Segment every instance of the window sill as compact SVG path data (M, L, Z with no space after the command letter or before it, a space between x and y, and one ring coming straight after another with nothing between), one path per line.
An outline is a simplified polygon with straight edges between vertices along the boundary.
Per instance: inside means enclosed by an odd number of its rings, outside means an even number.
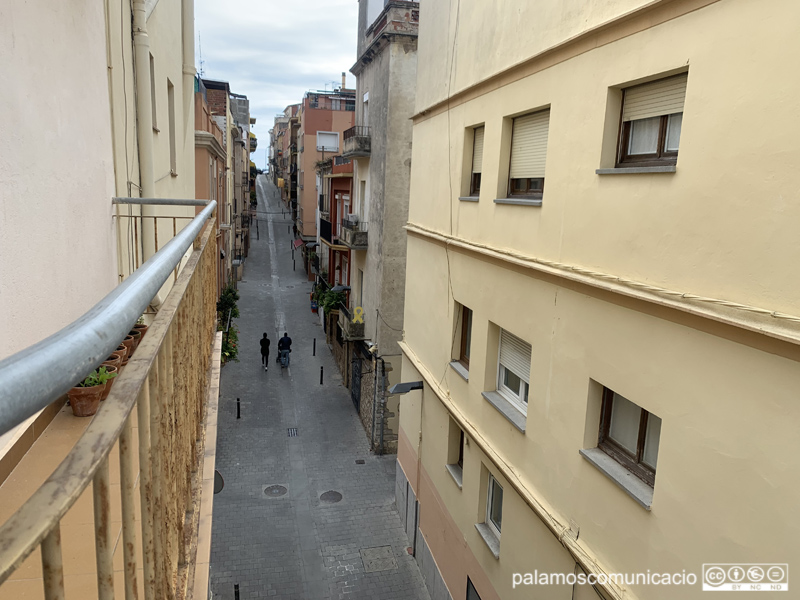
M521 432L525 434L526 426L526 415L509 402L506 398L496 391L491 391L487 392L482 392L482 396L503 415L506 419L510 421L513 426Z
M627 167L613 168L597 169L595 174L602 175L614 175L635 174L658 173L676 173L676 165L667 165L665 166L635 167Z
M494 200L494 203L499 204L516 205L527 206L542 207L542 199L524 198L498 198Z
M654 489L637 477L598 447L590 449L580 449L580 454L590 463L608 477L646 510L651 510L653 494Z
M447 470L460 490L462 489L463 481L463 471L461 467L456 464L447 464L445 466Z
M487 546L492 553L495 559L499 559L500 540L486 523L475 524L476 529Z
M465 197L461 197L457 198L461 201L468 202L478 202L480 197L476 196L466 196Z
M469 372L467 368L459 361L453 361L448 364L466 381L469 381Z

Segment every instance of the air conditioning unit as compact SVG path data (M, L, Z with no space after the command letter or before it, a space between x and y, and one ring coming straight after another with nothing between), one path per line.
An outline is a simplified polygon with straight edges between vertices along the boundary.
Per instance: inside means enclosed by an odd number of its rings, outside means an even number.
M348 214L347 220L353 223L358 223L359 221L359 215L354 213L350 214Z

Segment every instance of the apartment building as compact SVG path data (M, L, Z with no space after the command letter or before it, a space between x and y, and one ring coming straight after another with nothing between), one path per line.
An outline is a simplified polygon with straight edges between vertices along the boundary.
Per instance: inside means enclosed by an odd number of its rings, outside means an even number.
M298 147L297 167L298 203L296 221L297 235L306 242L315 242L317 235L317 216L321 186L317 173L317 163L339 152L343 132L354 125L355 91L346 89L343 73L341 89L333 91L323 91L307 92L297 112L298 126L296 143Z
M226 222L230 224L231 238L230 256L233 277L238 281L242 276L244 263L249 251L249 228L254 212L251 208L250 195L250 166L249 153L256 148L251 142L250 133L249 102L245 96L231 92L229 82L207 79L203 79L210 111L214 120L225 132L225 146L228 155L227 174L228 198L230 214Z
M207 90L200 77L195 77L195 198L200 199L216 200L218 204L217 217L217 245L220 249L217 277L217 293L219 294L231 278L232 238L230 223L227 219L231 213L228 201L226 181L227 151L225 143L225 133L212 116L208 104ZM196 207L196 212L200 213L200 207Z
M297 165L298 155L297 135L299 128L299 119L297 115L300 104L286 106L283 113L275 117L273 130L271 131L270 152L270 162L272 181L279 188L281 199L292 214L292 222L296 222L297 217L298 169Z
M194 221L195 159L194 2L140 0L106 3L77 0L66 3L33 0L0 7L0 56L6 85L1 93L0 168L0 378L3 382L3 420L0 430L0 527L2 534L0 599L113 597L134 597L137 586L146 597L177 597L194 587L196 597L208 596L209 552L197 551L200 535L211 535L208 509L202 526L184 530L184 523L198 524L201 503L207 508L211 494L168 477L167 471L201 474L205 466L213 470L213 450L189 442L198 433L214 435L215 417L204 418L205 397L218 395L207 375L213 362L215 254L215 232L203 217ZM74 417L63 394L100 362L142 313L150 326L147 341L138 348L140 366L128 365L95 419ZM154 415L150 446L141 444L129 414L137 408L179 407L182 416L167 433ZM162 389L172 372L169 397L144 383L154 365L161 366ZM173 256L163 246L183 232ZM164 480L168 498L147 482ZM154 275L154 264L166 265L168 276ZM141 574L158 563L158 578ZM32 363L47 366L30 377ZM130 533L137 527L142 533L139 545ZM158 253L158 260L142 269L143 264ZM182 352L172 354L172 339ZM159 514L154 528L148 515ZM26 520L32 527L14 525Z
M729 584L787 586L786 566L798 560L800 439L797 435L800 344L796 223L800 217L798 80L785 69L799 57L800 7L790 0L761 3L733 0L589 2L585 0L493 3L465 0L422 4L409 214L402 374L407 393L401 400L396 501L433 599L704 599L703 564L780 563L768 581L758 582L758 571L722 570ZM682 582L643 581L648 574L684 574ZM562 574L547 586L542 574ZM585 574L594 586L576 583Z
M343 375L373 448L379 452L396 452L399 421L397 399L386 395L387 386L400 381L400 350L397 344L402 338L403 325L406 243L403 227L407 220L411 163L411 140L416 78L419 2L359 0L358 57L350 71L357 77L355 126L344 132L343 157L353 161L353 197L348 197L341 221L340 242L348 251L349 294L347 307L340 311L337 332L342 340Z

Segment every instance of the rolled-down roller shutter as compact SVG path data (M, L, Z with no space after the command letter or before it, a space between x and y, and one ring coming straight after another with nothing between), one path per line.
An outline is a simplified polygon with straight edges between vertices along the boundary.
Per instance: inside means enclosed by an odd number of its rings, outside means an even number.
M623 117L624 122L655 117L683 112L688 77L687 73L633 87L624 90Z
M519 338L504 330L501 330L500 351L500 363L527 383L529 383L530 375L531 353L531 346Z
M513 126L510 168L510 179L529 178L544 178L549 125L549 119L550 109L519 117L514 119Z
M484 142L484 127L479 127L474 129L473 161L472 172L475 173L482 173L482 161Z

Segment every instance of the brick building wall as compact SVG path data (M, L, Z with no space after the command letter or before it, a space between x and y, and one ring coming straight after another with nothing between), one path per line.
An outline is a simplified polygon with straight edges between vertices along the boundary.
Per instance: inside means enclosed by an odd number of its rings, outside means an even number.
M207 89L207 96L209 109L212 115L220 115L225 116L227 113L227 93L225 90Z

